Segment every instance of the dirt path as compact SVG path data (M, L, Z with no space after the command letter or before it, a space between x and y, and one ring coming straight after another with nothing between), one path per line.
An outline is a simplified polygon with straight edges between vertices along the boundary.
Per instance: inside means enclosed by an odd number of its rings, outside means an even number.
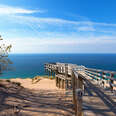
M31 79L13 79L10 81L20 82L22 87L15 85L17 84L12 84L10 85L11 82L5 82L3 83L7 86L3 87L0 87L0 101L1 99L0 106L0 116L10 116L10 114L14 113L13 116L17 115L15 116L73 116L73 113L72 106L73 108L71 96L66 94L67 93L66 91L57 89L55 85L55 80L45 79L40 80L37 84L32 84L32 83ZM2 115L6 113L8 114L6 115ZM6 87L9 86L11 87Z

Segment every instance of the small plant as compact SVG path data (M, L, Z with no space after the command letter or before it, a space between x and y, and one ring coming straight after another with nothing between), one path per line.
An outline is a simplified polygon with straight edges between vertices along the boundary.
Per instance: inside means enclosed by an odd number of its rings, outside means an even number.
M12 82L12 84L16 84L17 86L21 86L21 83L19 82Z
M3 80L0 80L1 83Z
M6 80L6 82L12 82L10 80Z
M21 83L17 82L15 83L19 86L21 86Z

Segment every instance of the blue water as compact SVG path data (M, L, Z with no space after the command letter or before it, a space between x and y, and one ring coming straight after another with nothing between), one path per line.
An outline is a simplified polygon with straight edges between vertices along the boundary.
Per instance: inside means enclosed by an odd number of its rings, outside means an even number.
M12 70L3 72L1 76L0 74L0 78L14 78L19 77L24 78L29 77L33 77L37 75L44 75L44 63L49 62L59 62L72 63L80 65L83 65L90 68L94 68L108 70L116 71L116 54L10 54L9 56L10 60L14 63L11 66Z

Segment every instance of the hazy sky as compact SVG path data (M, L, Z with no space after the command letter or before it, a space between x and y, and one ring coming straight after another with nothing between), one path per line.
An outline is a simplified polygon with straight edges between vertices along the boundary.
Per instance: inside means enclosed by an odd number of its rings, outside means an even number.
M13 44L12 53L116 53L116 0L0 0L0 34L4 39L3 43Z

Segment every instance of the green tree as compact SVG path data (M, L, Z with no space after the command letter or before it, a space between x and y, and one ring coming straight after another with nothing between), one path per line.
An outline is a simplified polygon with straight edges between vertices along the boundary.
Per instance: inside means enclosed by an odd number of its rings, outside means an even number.
M11 64L12 64L12 63L8 57L8 53L10 52L12 45L8 45L2 44L0 46L0 72L1 74L3 70L7 70L8 69L8 65ZM3 39L0 34L0 41L3 41Z

